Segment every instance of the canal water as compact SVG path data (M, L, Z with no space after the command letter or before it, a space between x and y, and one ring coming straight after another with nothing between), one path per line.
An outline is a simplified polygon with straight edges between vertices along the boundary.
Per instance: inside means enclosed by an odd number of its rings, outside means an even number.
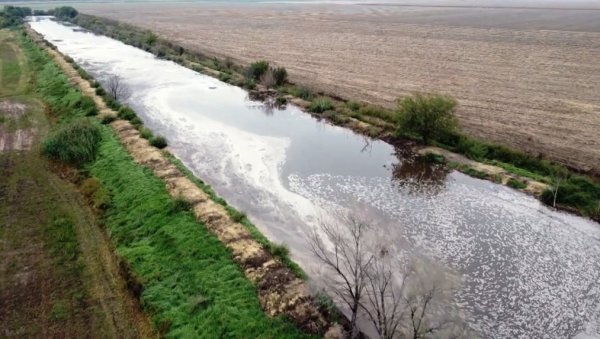
M263 233L276 243L286 244L297 261L313 278L322 273L307 246L307 236L322 220L333 218L339 213L351 212L371 222L374 234L396 255L421 257L434 262L462 282L455 299L468 323L480 336L488 338L592 338L600 335L600 225L586 219L549 209L533 198L506 187L414 161L386 143L357 135L350 131L316 120L294 106L275 110L250 99L244 90L221 82L112 39L46 19L38 19L29 25L99 80L115 75L121 77L133 94L126 100L152 130L167 137L170 151L235 207L246 212Z

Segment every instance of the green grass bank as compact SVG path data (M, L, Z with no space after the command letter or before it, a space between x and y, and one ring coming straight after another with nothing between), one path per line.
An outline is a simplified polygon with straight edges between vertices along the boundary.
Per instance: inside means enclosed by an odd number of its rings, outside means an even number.
M88 185L88 195L104 201L97 205L102 207L103 224L122 261L132 291L137 294L145 311L149 313L156 328L166 337L291 338L307 337L283 317L270 318L262 311L255 288L245 277L225 246L202 225L198 222L190 211L170 197L163 182L154 176L149 169L136 164L119 142L110 128L91 118L84 95L72 86L60 68L29 38L22 36L20 42L37 73L34 87L47 104L51 118L55 120L46 146L54 139L65 143L73 155L85 154L85 161L72 163L69 155L62 159L77 167L82 176L95 181L96 185ZM78 130L83 121L99 132L99 142L79 143L69 131Z

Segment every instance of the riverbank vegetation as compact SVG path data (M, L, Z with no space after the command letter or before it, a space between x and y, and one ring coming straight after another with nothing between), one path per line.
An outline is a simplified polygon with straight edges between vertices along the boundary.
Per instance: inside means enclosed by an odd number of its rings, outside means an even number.
M3 264L0 268L0 319L3 337L85 337L92 333L99 337L153 337L151 327L138 310L127 308L134 301L127 293L118 275L112 276L118 266L110 255L108 244L100 231L99 222L93 206L89 206L81 194L78 186L64 178L70 178L68 166L62 166L43 155L43 138L54 131L54 116L48 114L48 107L38 89L40 58L24 49L17 30L0 30L0 114L6 124L0 124L0 182L0 256ZM4 71L8 65L12 70L8 79ZM96 199L100 203L101 197L97 194Z
M421 119L433 110L452 111L457 104L452 98L434 95L417 95L400 98L397 108L385 108L368 103L342 99L331 94L314 91L307 87L288 82L286 70L284 80L273 86L281 103L292 102L304 108L316 117L326 119L335 124L350 128L357 132L395 144L404 143L403 139L409 138L427 144L432 144L466 156L473 160L500 167L513 174L556 186L557 181L552 179L559 173L566 173L566 179L560 182L565 190L558 189L556 205L595 219L600 220L600 198L597 194L600 183L594 178L569 170L564 166L550 161L539 155L529 155L502 145L489 143L467 136L460 132L453 114L446 114L444 119L435 120L444 126L425 126L423 123L432 119ZM153 53L159 57L175 61L184 66L218 78L226 82L252 90L260 83L260 79L270 68L268 61L263 60L252 63L247 67L237 65L229 58L223 60L185 49L161 38L149 31L108 19L81 14L73 18L73 22L96 33L104 34L134 46L142 48ZM414 109L406 109L409 104L416 108L424 97L431 101L420 113L410 114ZM542 195L542 202L551 205L549 197L552 187Z
M270 318L262 311L255 288L244 275L225 246L197 220L188 208L181 208L176 199L170 197L163 182L148 169L135 163L109 127L91 119L77 102L82 102L84 95L73 87L55 63L27 37L22 37L21 42L38 75L34 85L38 93L48 105L50 114L56 121L46 142L48 150L46 154L55 161L70 164L74 154L84 155L76 164L79 169L76 176L86 178L86 196L102 196L102 211L103 223L121 261L121 268L131 290L139 299L144 310L150 314L153 324L162 335L174 337L273 337L290 338L307 337L283 317Z

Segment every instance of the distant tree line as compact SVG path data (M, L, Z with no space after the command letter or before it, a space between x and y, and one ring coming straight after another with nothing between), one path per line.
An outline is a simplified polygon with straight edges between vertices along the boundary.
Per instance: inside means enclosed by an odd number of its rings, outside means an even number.
M58 7L54 9L45 10L33 10L29 7L22 7L6 5L0 13L0 28L11 27L15 27L21 25L25 17L34 15L38 16L45 15L50 15L62 20L66 20L71 19L78 15L78 12L73 7L67 6Z

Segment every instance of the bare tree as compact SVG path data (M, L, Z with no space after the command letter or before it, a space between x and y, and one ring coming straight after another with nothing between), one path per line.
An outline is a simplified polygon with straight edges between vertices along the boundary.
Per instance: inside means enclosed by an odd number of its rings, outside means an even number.
M320 222L320 230L331 243L333 248L329 250L323 241L319 232L315 231L311 234L309 241L312 251L319 260L335 272L334 282L331 287L333 293L339 297L347 306L350 311L351 338L358 338L359 330L357 326L357 319L367 282L367 274L375 257L369 252L366 243L366 232L370 228L368 224L350 215L341 216L342 224L336 224Z
M409 275L407 270L403 269L400 271L402 276L399 280L395 278L393 266L390 259L385 251L381 251L379 257L377 257L367 274L367 278L368 282L367 287L366 300L361 304L362 308L372 323L380 338L385 339L392 339L397 337L402 327L406 310L404 303L404 289L407 278Z
M556 204L558 193L560 186L565 179L567 175L566 171L558 169L553 171L551 175L551 180L552 184L550 188L553 198L553 207L556 207Z
M130 93L129 88L127 87L119 76L114 75L109 78L107 83L107 87L108 93L114 100L119 101L125 100L129 97Z
M443 270L427 260L409 260L397 261L387 248L381 245L387 239L380 239L375 247L370 234L371 226L351 215L342 215L340 224L320 222L319 230L323 233L313 232L309 240L312 251L321 262L334 272L333 283L328 287L350 311L351 338L356 338L360 333L357 323L358 315L365 315L371 322L379 338L385 339L404 338L422 339L434 336L448 338L465 338L468 328L457 314L453 300L455 285L446 276ZM328 239L331 244L330 249L325 245L324 238Z
M272 69L268 69L260 78L260 82L267 90L272 88L276 83L276 81Z
M462 337L462 334L457 334L456 327L464 322L456 315L456 311L451 302L453 298L454 288L450 282L446 280L442 271L421 260L418 264L413 264L410 282L408 284L404 296L404 300L407 310L407 319L405 329L405 336L415 339L420 339L425 338L434 334L439 334L443 333L442 337L448 337L453 336Z

